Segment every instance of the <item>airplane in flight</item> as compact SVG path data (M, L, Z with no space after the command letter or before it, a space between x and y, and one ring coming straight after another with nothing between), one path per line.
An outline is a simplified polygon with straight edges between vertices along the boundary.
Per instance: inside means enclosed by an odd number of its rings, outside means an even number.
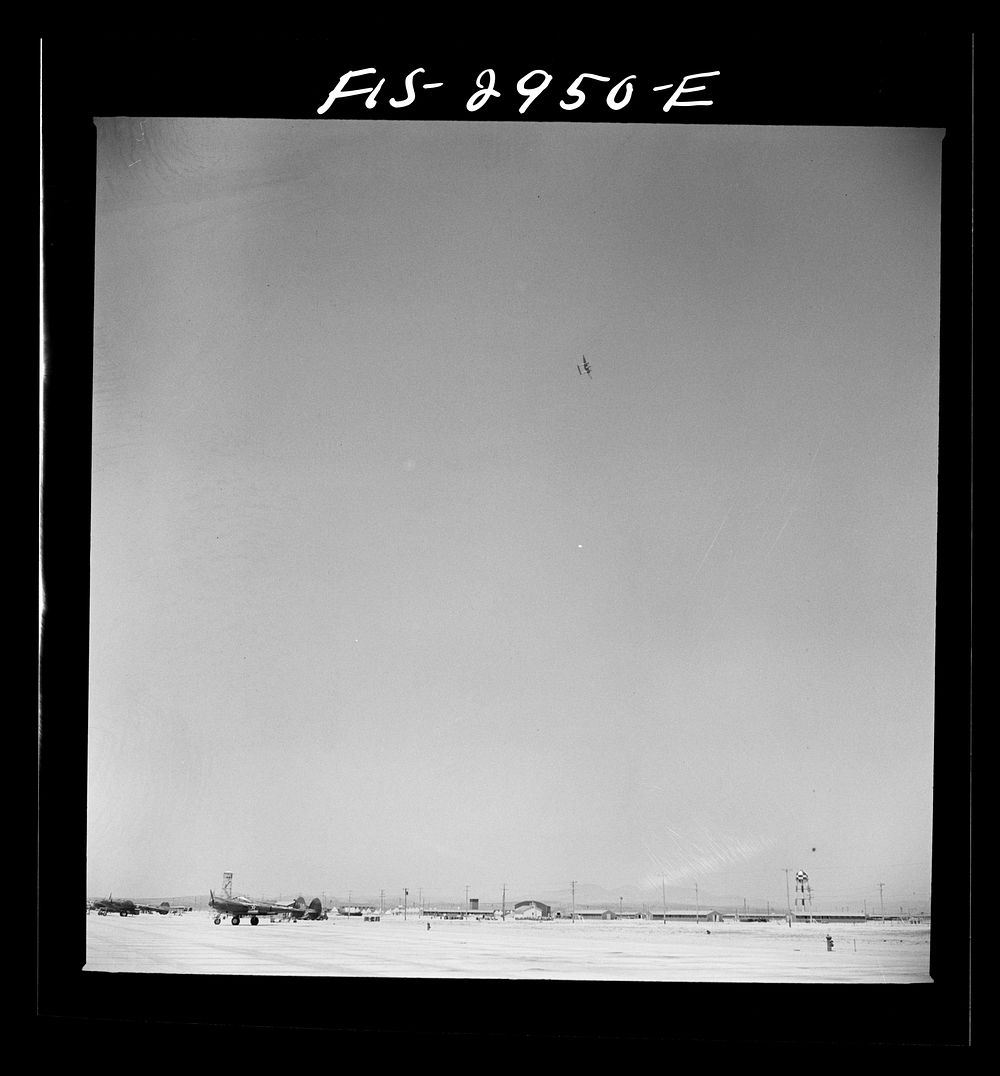
M216 897L213 890L210 890L210 905L217 913L214 919L216 925L220 924L223 917L231 917L232 925L239 925L241 918L249 917L251 925L257 926L261 916L285 916L295 920L303 919L310 920L326 919L321 899L317 897L307 904L303 896L299 896L289 905L237 896L223 895Z
M584 354L583 358L582 369L580 364L577 364L578 373L582 376L585 371L587 376L591 378L591 368Z
M92 901L90 907L97 910L99 915L104 915L116 913L123 917L130 915L137 915L143 912L152 912L165 915L171 911L169 903L164 901L159 905L151 905L139 904L129 899L115 899L109 894L109 898L103 898Z

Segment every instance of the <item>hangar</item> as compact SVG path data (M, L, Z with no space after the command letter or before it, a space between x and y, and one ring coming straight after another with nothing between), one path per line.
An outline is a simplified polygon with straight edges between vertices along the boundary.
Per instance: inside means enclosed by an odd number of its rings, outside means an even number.
M547 919L551 918L551 906L536 900L528 900L515 903L513 914L516 919Z

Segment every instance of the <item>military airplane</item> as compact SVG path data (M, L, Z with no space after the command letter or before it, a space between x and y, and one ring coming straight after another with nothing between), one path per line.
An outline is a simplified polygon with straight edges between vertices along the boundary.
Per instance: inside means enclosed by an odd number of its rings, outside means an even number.
M216 925L220 924L223 917L231 917L232 925L239 925L241 918L249 917L251 925L258 925L260 916L284 916L296 920L302 919L315 920L326 918L321 899L317 897L307 904L303 896L299 896L290 905L248 898L223 895L216 897L213 890L210 890L210 905L217 913L214 919Z
M592 377L590 366L584 354L582 365L582 370L580 364L577 364L578 373L582 376L585 371L588 377Z
M110 896L106 899L98 899L93 901L90 906L98 911L98 915L106 915L110 913L117 913L123 917L130 915L137 915L141 912L153 912L164 915L169 913L170 907L168 902L163 902L159 905L151 905L139 904L129 899L114 899Z

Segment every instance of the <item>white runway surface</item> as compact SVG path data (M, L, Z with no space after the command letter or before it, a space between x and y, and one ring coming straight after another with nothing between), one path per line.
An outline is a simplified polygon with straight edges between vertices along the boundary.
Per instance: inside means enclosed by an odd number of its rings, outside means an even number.
M368 977L794 983L929 983L930 926L911 924L851 924L721 923L701 924L618 921L586 922L450 921L409 919L384 918L378 923L347 916L320 922L270 922L215 925L207 911L175 916L87 916L87 971L199 974ZM834 949L827 951L825 936L833 936Z

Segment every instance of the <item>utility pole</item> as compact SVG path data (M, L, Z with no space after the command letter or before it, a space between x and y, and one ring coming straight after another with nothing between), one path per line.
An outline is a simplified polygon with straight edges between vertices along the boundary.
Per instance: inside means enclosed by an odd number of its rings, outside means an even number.
M620 896L619 899L620 908L619 913L619 918L621 918L623 909L622 907L623 903L623 897Z
M571 881L572 901L572 920L575 921L575 890L576 880Z
M884 922L884 911L883 894L884 882L878 883L880 891L880 903L881 915Z
M407 905L408 889L404 889L404 898L403 902L404 912L404 921L406 921L407 915Z
M470 886L466 884L465 889L465 909L468 914L469 908L469 892Z
M384 914L384 888L380 892L380 915Z
M502 897L502 919L506 920L505 919L505 897L506 887L504 882L503 886Z
M785 868L784 871L786 875L786 895L787 913L789 917L789 921L790 923L791 910L789 884L789 880L788 876L791 868Z
M663 907L663 915L662 922L665 926L666 918L666 912L665 889L665 876L661 876L662 899Z

